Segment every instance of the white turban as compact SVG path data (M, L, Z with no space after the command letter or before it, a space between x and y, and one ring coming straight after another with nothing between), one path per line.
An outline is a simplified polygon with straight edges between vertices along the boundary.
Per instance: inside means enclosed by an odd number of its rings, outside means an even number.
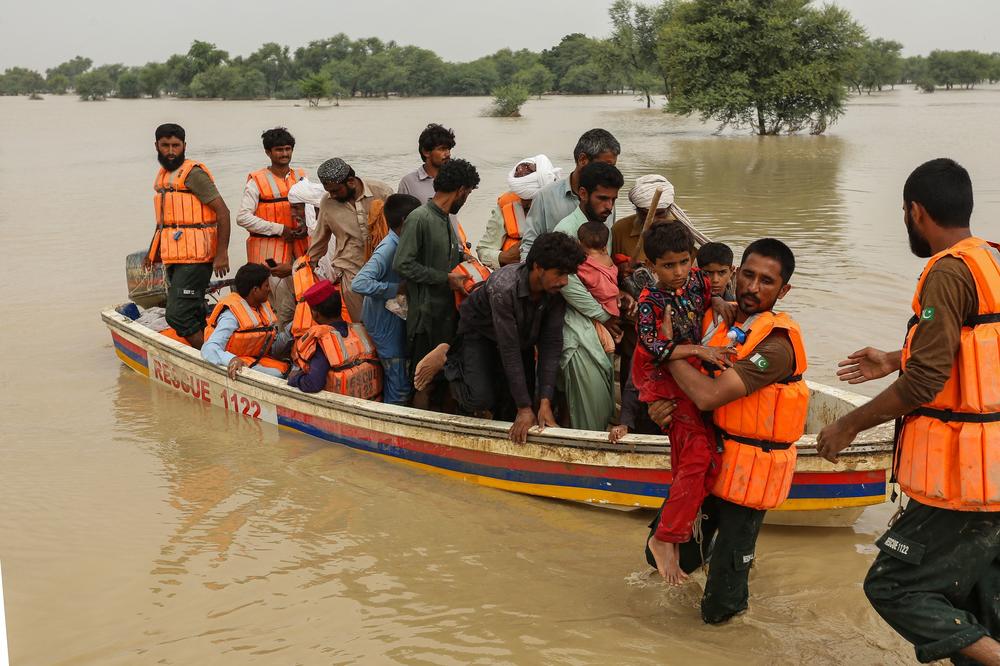
M290 204L305 204L305 215L306 225L310 235L315 234L317 226L316 207L320 206L322 200L327 193L325 189L321 184L313 183L304 178L292 186L289 190L287 197ZM326 255L320 258L316 272L319 277L330 279L334 273L332 266L332 257L335 252L336 244L336 237L331 237Z
M311 235L314 232L317 224L315 208L319 206L322 198L326 194L326 190L322 185L311 182L304 178L297 182L289 189L288 196L289 203L293 204L302 203L306 204L305 212L306 224Z
M631 203L637 208L648 210L651 205L655 193L658 189L662 191L657 207L659 209L669 208L674 202L674 187L666 178L660 175L652 174L642 176L637 179L635 185L629 192L628 197Z
M525 200L533 200L540 190L549 184L554 182L562 176L562 169L554 167L548 157L543 155L536 156L519 160L510 171L507 178L509 189ZM536 168L534 172L519 178L515 177L516 167L523 163L529 163L534 164Z

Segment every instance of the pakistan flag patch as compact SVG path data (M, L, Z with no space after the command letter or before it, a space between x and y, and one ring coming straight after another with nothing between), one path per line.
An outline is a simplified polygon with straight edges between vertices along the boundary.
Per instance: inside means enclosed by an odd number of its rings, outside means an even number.
M748 360L755 365L759 370L765 370L769 367L770 363L767 358L759 353L754 353Z
M934 319L935 313L935 307L927 307L922 310L920 319L924 321L929 321Z

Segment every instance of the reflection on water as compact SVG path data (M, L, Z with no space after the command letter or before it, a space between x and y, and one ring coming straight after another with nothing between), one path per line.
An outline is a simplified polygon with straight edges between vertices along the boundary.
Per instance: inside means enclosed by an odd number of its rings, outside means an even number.
M543 151L565 169L579 133L603 125L619 136L627 187L641 173L660 171L677 186L678 201L709 234L740 249L764 233L789 240L799 260L786 305L804 325L813 380L830 380L836 360L863 344L896 345L920 262L908 255L899 210L900 184L914 164L949 153L970 167L976 187L980 233L996 236L1000 191L996 162L975 127L990 127L1000 96L988 90L960 96L920 96L906 91L857 101L829 137L714 136L712 127L639 109L628 97L558 98L529 102L522 120L482 119L483 98L360 101L314 113L286 102L220 103L171 100L83 104L71 99L0 99L7 132L0 179L9 195L0 209L7 315L0 322L4 350L0 482L0 541L12 659L18 664L253 663L732 663L910 663L912 652L870 611L859 587L889 508L871 509L853 531L765 527L752 577L752 611L724 628L702 626L696 612L701 583L670 591L648 576L641 549L649 514L603 510L484 489L250 421L175 394L120 367L96 312L123 296L123 256L149 240L149 189L155 169L150 133L157 123L176 119L189 129L189 154L208 163L234 211L247 172L263 164L257 136L264 127L286 124L298 137L297 162L310 170L330 155L343 155L363 174L393 183L416 166L413 145L421 127L432 119L456 128L459 154L478 165L484 181L461 214L469 234L478 236L511 163ZM242 262L244 233L237 228L231 248L234 266Z

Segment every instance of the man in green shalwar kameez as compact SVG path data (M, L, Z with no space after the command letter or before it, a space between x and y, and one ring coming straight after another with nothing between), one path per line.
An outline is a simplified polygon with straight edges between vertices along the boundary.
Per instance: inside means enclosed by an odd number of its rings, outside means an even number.
M455 292L466 293L463 285L466 275L453 271L462 259L461 244L447 216L456 214L479 183L479 176L474 166L460 159L446 161L434 178L435 196L408 215L396 251L393 267L406 282L408 303L407 330L408 352L412 376L416 365L422 358L442 344L450 344L455 336L458 319ZM418 388L413 406L424 409L430 408L434 389L445 385L442 377L434 382L435 386Z
M614 414L614 379L613 354L605 352L596 332L594 321L602 322L613 334L620 331L620 321L608 313L592 296L576 275L570 275L568 284L561 292L568 306L566 310L563 337L563 349L560 361L559 387L565 396L568 409L570 426L579 429L604 431ZM578 228L589 221L605 222L614 210L615 201L624 182L622 175L615 166L602 162L590 162L580 173L578 193L580 205L553 229L577 239Z

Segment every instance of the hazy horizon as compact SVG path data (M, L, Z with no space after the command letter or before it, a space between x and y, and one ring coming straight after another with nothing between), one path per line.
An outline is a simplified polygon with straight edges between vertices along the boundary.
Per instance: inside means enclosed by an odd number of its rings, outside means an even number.
M151 12L148 5L110 0L93 0L83 3L56 0L50 3L15 3L5 10L5 20L0 28L0 70L20 65L43 72L77 55L91 58L95 65L114 63L141 65L151 61L162 62L175 53L185 53L193 39L211 42L233 55L249 55L265 42L274 42L294 48L344 32L352 38L371 37L431 49L447 61L470 61L503 48L540 50L556 45L563 36L577 31L595 37L609 36L608 0L551 0L537 4L527 0L508 0L502 3L471 3L448 0L428 0L422 4L375 0L342 8L321 0L301 0L284 19L275 13L279 5L261 3L252 7L229 0L214 2L180 0ZM837 0L833 3L848 9L872 36L898 40L904 45L904 55L926 54L935 49L1000 51L1000 37L992 28L1000 24L1000 3L993 0L964 0L946 5L928 0ZM412 26L436 26L416 33Z

